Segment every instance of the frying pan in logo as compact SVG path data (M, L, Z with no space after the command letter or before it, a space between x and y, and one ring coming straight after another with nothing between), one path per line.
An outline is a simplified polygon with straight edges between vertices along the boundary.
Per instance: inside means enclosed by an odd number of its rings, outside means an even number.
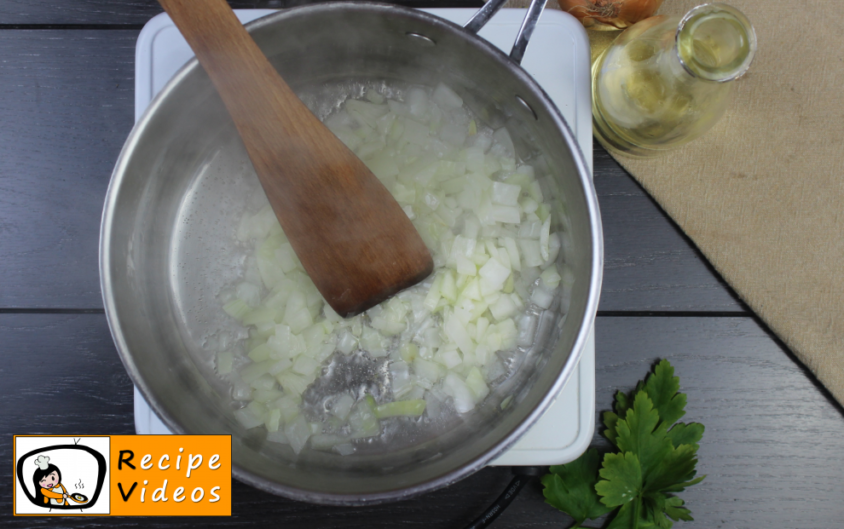
M88 502L88 497L80 493L73 493L69 495L69 498L73 501L79 504L83 504Z

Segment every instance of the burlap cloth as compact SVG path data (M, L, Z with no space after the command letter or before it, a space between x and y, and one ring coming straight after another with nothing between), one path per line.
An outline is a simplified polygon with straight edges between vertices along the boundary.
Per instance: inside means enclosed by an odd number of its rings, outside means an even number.
M844 403L844 144L844 19L835 12L842 0L731 0L727 1L745 13L756 29L759 49L748 75L735 82L734 98L726 115L708 134L685 147L655 159L635 159L612 153L678 224L741 297L819 379L840 403ZM682 14L705 1L666 0L657 14ZM609 44L613 34L591 32L593 56ZM527 0L513 0L512 5L526 6Z

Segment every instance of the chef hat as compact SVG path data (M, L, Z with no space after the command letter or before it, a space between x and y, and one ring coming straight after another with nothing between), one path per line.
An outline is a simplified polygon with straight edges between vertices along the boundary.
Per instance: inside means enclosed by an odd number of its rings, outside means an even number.
M46 470L48 467L50 458L48 457L50 456L41 455L36 458L35 463L41 470Z

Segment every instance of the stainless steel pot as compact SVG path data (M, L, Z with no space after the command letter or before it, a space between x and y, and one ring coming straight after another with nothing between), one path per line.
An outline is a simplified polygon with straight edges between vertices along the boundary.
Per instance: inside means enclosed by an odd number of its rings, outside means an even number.
M434 437L394 436L392 441L349 456L307 450L296 457L288 446L266 442L259 429L246 431L234 420L229 386L214 375L212 351L237 333L213 299L221 284L235 280L243 260L231 251L234 226L258 183L236 131L207 77L195 59L185 66L158 95L132 131L117 162L105 202L100 241L101 284L108 321L120 356L135 384L165 424L175 432L232 434L234 476L249 484L293 499L328 504L357 504L396 500L442 487L475 472L511 446L548 408L573 372L596 311L602 271L602 235L595 192L588 170L571 131L547 95L515 61L465 29L421 11L377 4L333 2L284 10L247 25L251 34L285 80L321 118L347 98L372 85L400 96L404 86L446 83L462 95L467 105L492 127L507 126L520 156L544 170L543 190L555 205L554 224L565 233L560 262L570 269L575 280L541 316L536 342L512 374L471 416ZM505 397L512 397L509 407L500 406ZM518 45L512 56L521 59Z

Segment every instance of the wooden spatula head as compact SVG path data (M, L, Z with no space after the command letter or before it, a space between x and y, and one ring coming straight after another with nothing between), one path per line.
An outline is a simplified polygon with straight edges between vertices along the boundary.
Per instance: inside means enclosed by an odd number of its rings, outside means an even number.
M310 112L278 74L240 23L225 0L159 0L188 42L211 79L233 119L268 198L290 242L308 273L327 302L341 317L353 316L377 304L403 289L418 283L433 271L433 263L430 253L409 219L387 189L363 163Z

